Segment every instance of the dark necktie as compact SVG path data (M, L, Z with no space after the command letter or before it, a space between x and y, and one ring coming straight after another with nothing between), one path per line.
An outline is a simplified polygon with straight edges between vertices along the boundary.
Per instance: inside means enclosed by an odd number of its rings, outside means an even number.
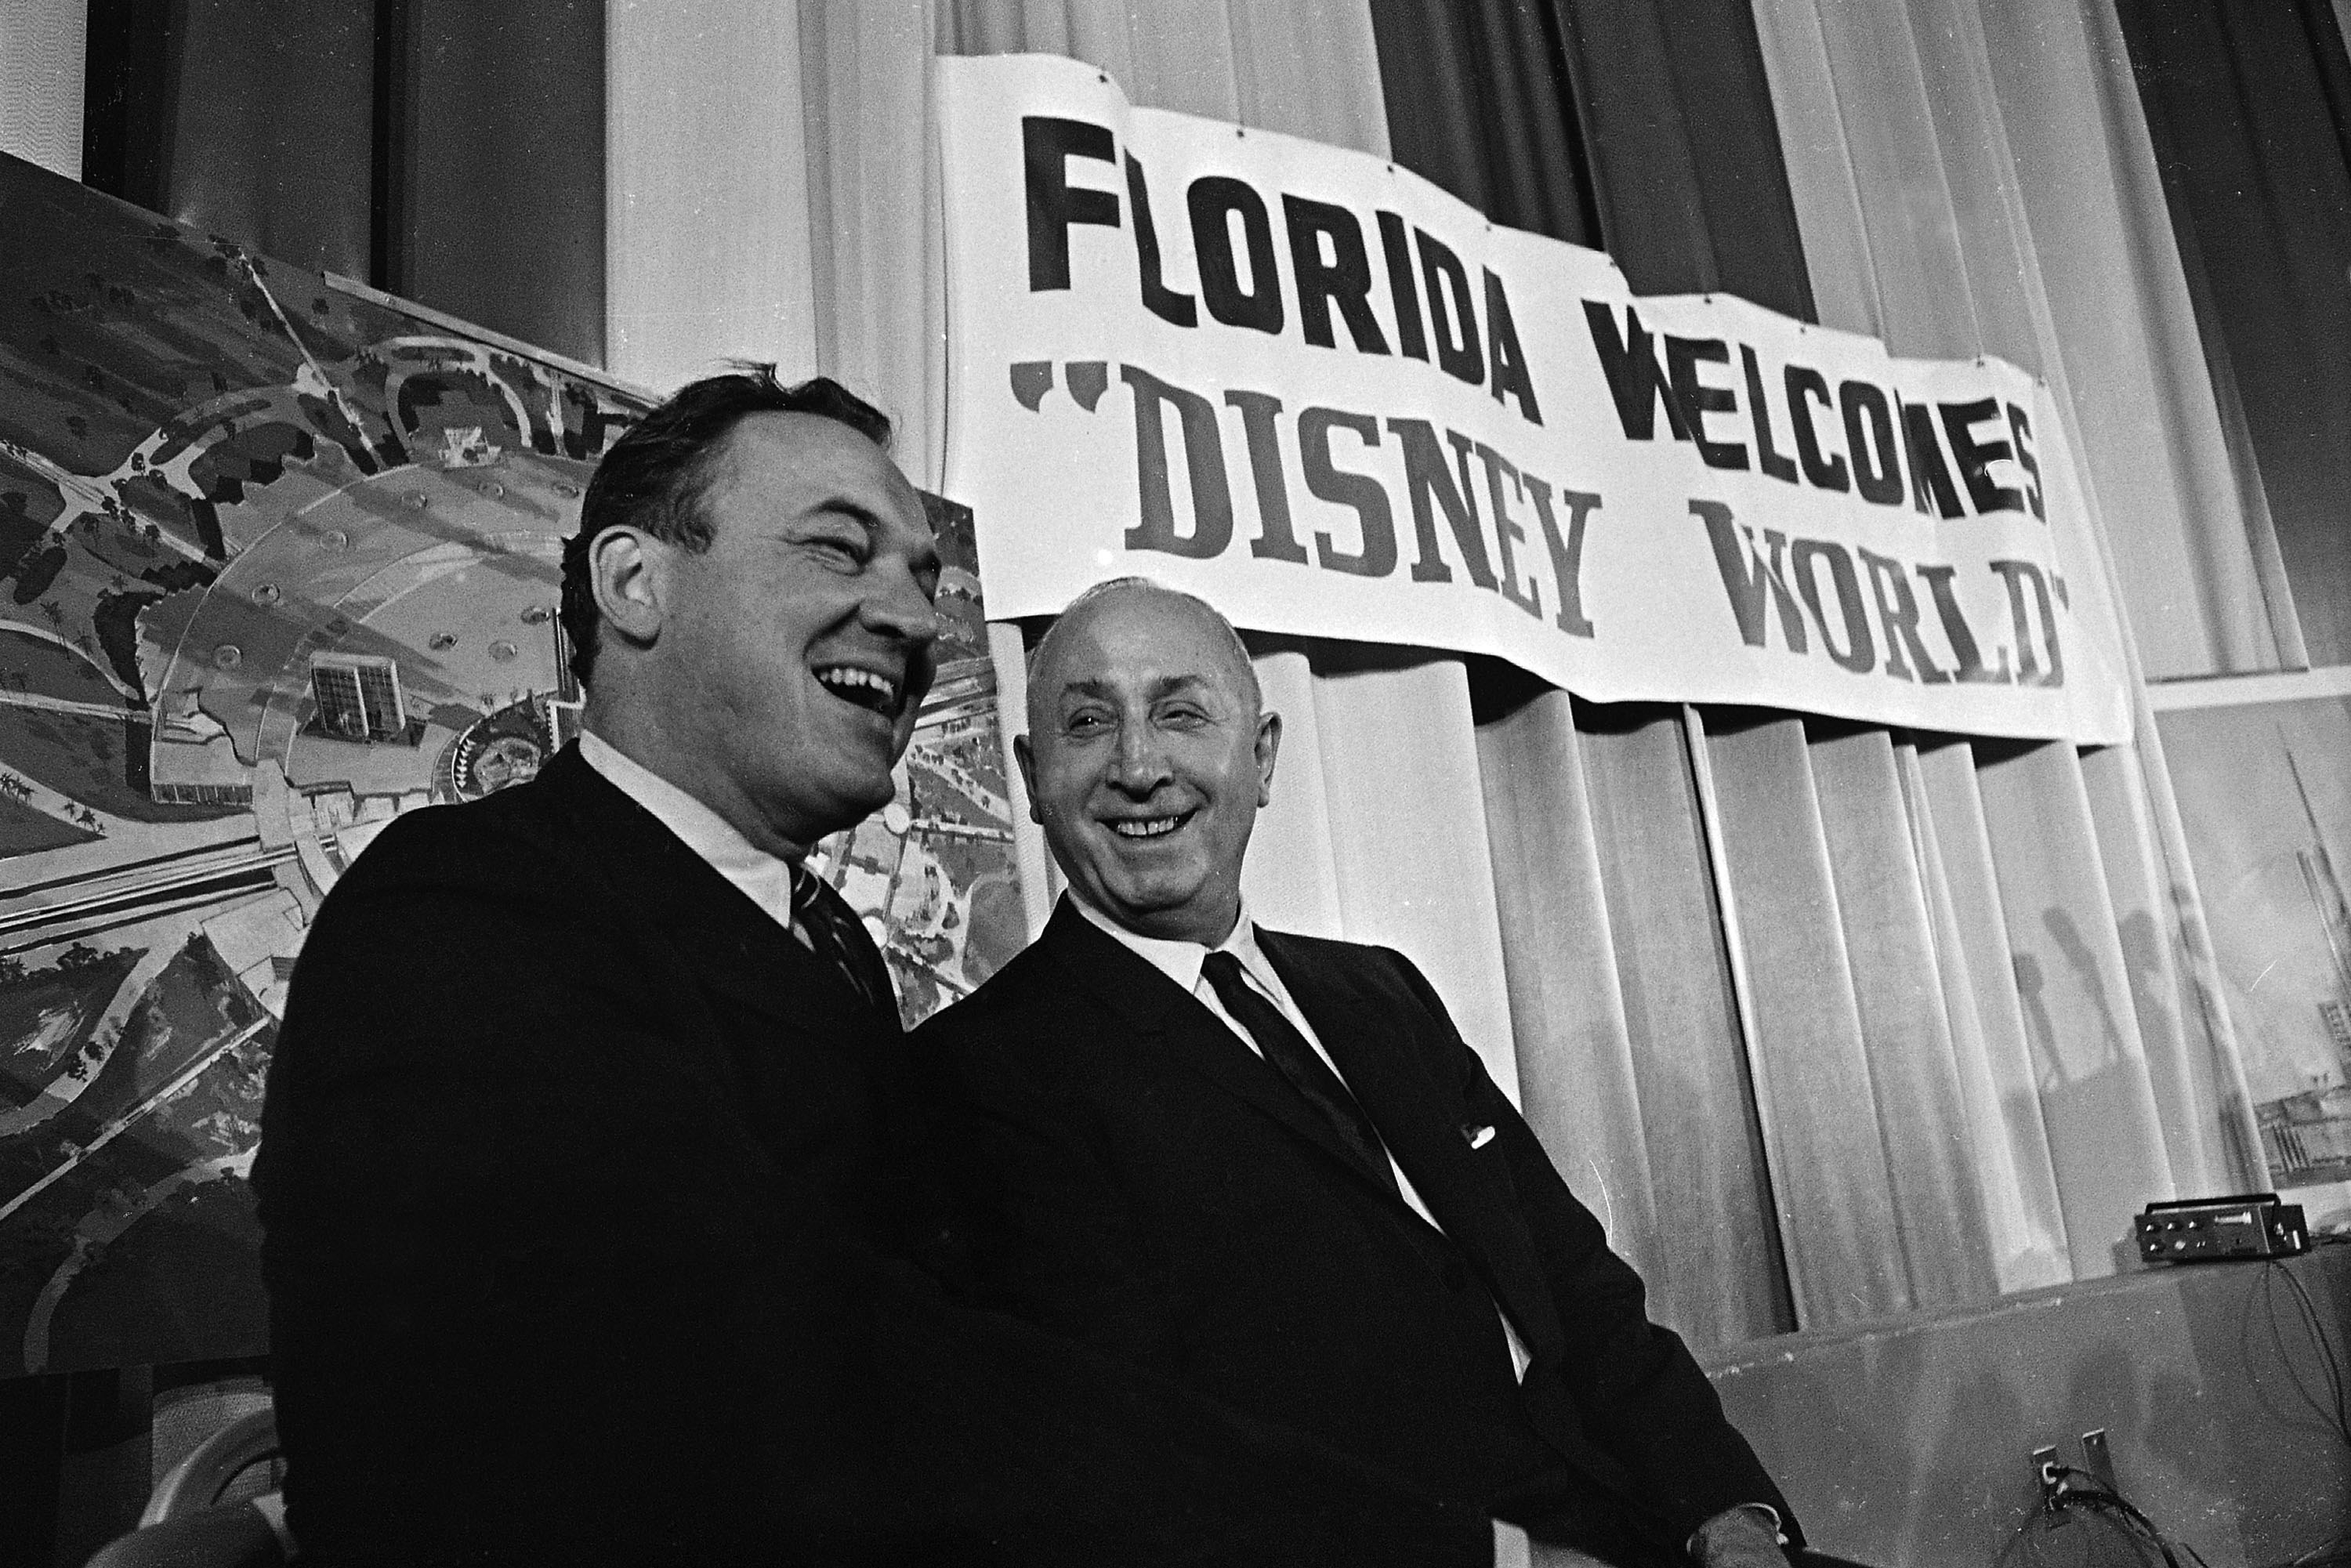
M855 919L811 872L796 866L792 873L792 934L816 956L836 970L853 991L872 1006L886 1008L885 999L876 995L866 966L859 962L861 933L852 934L847 928Z
M1206 956L1202 972L1228 1014L1256 1040L1265 1060L1335 1129L1341 1141L1386 1189L1402 1197L1390 1161L1373 1123L1338 1075L1274 1004L1263 997L1247 981L1241 962L1230 952L1216 951Z

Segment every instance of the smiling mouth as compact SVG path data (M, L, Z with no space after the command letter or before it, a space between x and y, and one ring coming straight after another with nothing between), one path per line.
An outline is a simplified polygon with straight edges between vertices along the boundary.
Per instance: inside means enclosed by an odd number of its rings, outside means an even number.
M1188 821L1193 813L1187 812L1149 819L1121 819L1109 821L1106 825L1113 834L1131 841L1146 841L1164 837L1173 832Z
M831 695L850 704L895 722L903 710L904 694L901 684L869 670L855 666L835 665L817 668L813 673L816 680Z

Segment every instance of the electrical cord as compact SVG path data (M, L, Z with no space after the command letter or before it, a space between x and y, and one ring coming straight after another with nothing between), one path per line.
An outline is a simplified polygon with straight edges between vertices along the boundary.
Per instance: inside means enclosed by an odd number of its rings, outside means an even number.
M2292 1270L2273 1259L2264 1264L2261 1278L2262 1301L2281 1360L2291 1368L2294 1359L2287 1353L2273 1298L2273 1281L2283 1278L2296 1300L2304 1330L2317 1352L2317 1358L2323 1371L2327 1398L2324 1402L2305 1389L2297 1388L2347 1447L2351 1447L2351 1403L2347 1403L2344 1368L2325 1329L2325 1322L2306 1287ZM2297 1562L2295 1568L2306 1568Z
M2073 1539L2078 1552L2065 1556L2065 1565L2079 1564L2081 1568L2109 1568L2115 1557L2100 1549L2100 1542L2118 1544L2139 1568L2210 1568L2191 1545L2168 1537L2144 1512L2117 1494L2095 1484L2095 1478L2070 1467L2052 1463L2044 1467L2044 1477L2053 1483L2043 1504L2023 1521L2001 1551L1994 1568L2061 1568L2051 1549L2060 1526L2095 1521L2104 1531Z
M2351 1534L2341 1534L2295 1557L2279 1568L2335 1568L2338 1564L2351 1563Z

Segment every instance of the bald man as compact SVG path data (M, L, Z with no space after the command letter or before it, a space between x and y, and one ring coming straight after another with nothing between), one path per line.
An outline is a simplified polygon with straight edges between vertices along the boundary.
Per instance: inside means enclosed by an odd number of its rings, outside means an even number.
M1702 1562L1713 1568L1784 1568L1778 1532L1795 1531L1785 1503L1677 1335L1646 1321L1643 1289L1458 1034L1429 982L1397 952L1265 930L1249 921L1239 883L1256 814L1270 800L1281 733L1230 623L1201 600L1130 578L1089 590L1052 626L1031 658L1027 734L1015 747L1035 815L1070 885L1040 939L974 995L918 1031L917 1049L956 1101L955 1147L968 1169L961 1226L971 1289L1052 1330L1363 1457L1426 1490L1625 1568Z

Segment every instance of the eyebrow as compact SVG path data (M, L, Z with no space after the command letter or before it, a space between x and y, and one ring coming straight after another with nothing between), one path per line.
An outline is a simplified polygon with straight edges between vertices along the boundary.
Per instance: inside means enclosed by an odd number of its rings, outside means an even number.
M841 495L829 497L810 507L806 515L813 519L829 516L849 519L872 534L886 528L886 522L879 514L864 505Z
M1154 701L1193 690L1211 688L1211 683L1202 676L1190 674L1162 678L1152 685L1147 695ZM1077 679L1064 682L1061 688L1062 695L1092 697L1102 700L1113 700L1119 694L1109 683L1093 679Z
M871 540L886 532L891 521L864 505L845 497L831 497L812 509L815 515L831 514L845 517L862 528ZM941 570L943 562L925 519L922 531L922 545L914 557L916 570L927 570L935 574Z

